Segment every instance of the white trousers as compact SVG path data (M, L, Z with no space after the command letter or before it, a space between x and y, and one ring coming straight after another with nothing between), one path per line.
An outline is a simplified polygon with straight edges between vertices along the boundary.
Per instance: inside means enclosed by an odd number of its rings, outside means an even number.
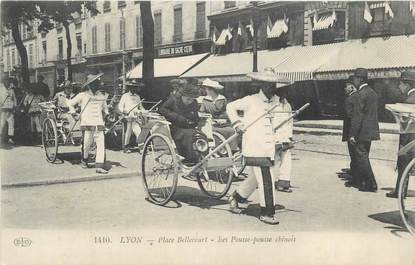
M237 187L236 191L243 199L248 199L256 189L258 189L259 197L259 201L261 209L261 213L267 215L272 215L275 213L276 197L276 191L274 187L275 181L290 181L291 169L291 151L288 150L283 152L277 152L275 155L274 165L270 167L248 167L251 169L248 175L248 178Z
M36 113L37 114L30 114L30 128L32 133L41 133L42 131L42 127L40 123L40 114Z
M0 134L3 133L4 127L6 124L7 122L8 128L8 136L14 136L14 115L12 111L6 110L2 110L0 113Z
M128 145L130 142L131 135L133 132L137 140L141 132L141 129L140 124L134 121L127 121L126 124L126 128L124 140L124 146Z
M103 168L105 159L105 140L104 131L92 130L85 130L83 136L83 151L82 149L83 159L85 160L87 159L92 147L93 143L97 144L96 145L96 155L95 162L97 169L98 167Z
M291 150L286 150L288 151L278 152L276 153L275 158L274 170L272 171L275 171L277 184L280 187L284 188L288 188L290 187L290 183L292 167L292 155Z

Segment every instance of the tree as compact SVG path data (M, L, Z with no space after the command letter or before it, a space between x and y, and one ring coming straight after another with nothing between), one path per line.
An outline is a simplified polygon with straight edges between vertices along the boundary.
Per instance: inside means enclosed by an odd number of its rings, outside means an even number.
M75 19L73 15L77 13L80 17L84 7L88 10L93 14L99 13L98 11L94 6L92 1L38 1L38 5L42 13L41 22L39 27L39 31L47 32L58 25L61 25L65 28L67 48L66 58L68 71L68 80L72 81L72 67L71 63L72 51L72 44L70 31L69 26ZM52 20L54 24L49 22Z
M142 71L143 75L143 80L148 91L150 91L154 77L154 23L152 15L151 6L151 1L140 1L140 8L141 18L143 30L143 67Z
M20 25L25 25L30 28L32 27L30 23L36 18L40 16L40 12L35 2L31 1L1 1L1 13L2 23L6 29L11 30L15 45L19 53L21 60L21 67L23 83L28 84L30 81L27 52L22 40L20 30Z

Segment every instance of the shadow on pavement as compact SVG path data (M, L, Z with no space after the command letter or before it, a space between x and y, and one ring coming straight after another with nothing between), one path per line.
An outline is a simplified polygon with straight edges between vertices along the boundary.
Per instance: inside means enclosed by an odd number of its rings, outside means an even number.
M228 200L221 198L223 199L217 199L209 197L203 193L198 189L192 187L184 186L178 186L176 191L173 197L173 200L180 204L181 203L185 203L191 206L197 207L203 209L211 209L224 210L219 208L215 208L215 206L226 205Z
M407 229L406 229L402 219L399 211L390 211L392 212L388 212L373 214L368 216L368 217L380 222L387 224L391 224L394 226L385 226L384 228L392 230L390 232L395 235L399 237L400 237L398 233L403 232L408 233Z

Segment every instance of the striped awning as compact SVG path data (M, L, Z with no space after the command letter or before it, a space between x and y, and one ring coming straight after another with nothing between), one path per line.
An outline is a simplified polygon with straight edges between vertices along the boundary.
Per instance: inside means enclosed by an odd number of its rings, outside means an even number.
M378 3L373 3L369 4L369 8L372 9L381 8L386 6L386 2L376 2Z
M415 35L409 36L393 36L387 39L380 37L374 38L370 38L366 40L352 40L345 42L345 44L340 50L336 57L327 62L316 70L315 75L316 79L324 80L327 79L346 79L354 69L361 67L369 70L369 78L378 78L399 77L400 70L415 67Z

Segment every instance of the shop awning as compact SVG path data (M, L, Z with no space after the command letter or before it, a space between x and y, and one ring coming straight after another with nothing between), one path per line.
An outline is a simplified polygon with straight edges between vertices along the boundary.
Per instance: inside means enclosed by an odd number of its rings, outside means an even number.
M344 43L335 43L331 44L312 46L296 46L287 48L286 50L292 50L291 55L283 61L270 65L273 69L275 73L283 78L286 78L292 81L299 81L314 80L314 73L322 66L326 63L331 61L335 59L340 50L344 45Z
M393 36L386 39L380 37L376 38L372 38L365 40L352 40L345 42L345 44L340 50L336 57L330 60L316 70L315 77L320 80L330 80L343 79L347 78L354 69L361 67L369 70L369 78L398 77L401 69L415 67L415 35L409 36Z
M160 58L154 59L154 77L176 77L181 75L186 72L194 66L209 56L208 52L207 53L200 54L185 56L169 58ZM127 73L127 78L142 78L142 61L133 69Z
M251 80L245 75L252 72L253 68L253 52L243 52L241 53L232 53L225 55L212 55L183 75L181 76L187 78L191 77L198 78L204 78L208 77L220 82L235 81L247 81ZM284 60L292 54L296 49L285 49L272 51L264 50L258 51L258 71L261 71L268 67Z

